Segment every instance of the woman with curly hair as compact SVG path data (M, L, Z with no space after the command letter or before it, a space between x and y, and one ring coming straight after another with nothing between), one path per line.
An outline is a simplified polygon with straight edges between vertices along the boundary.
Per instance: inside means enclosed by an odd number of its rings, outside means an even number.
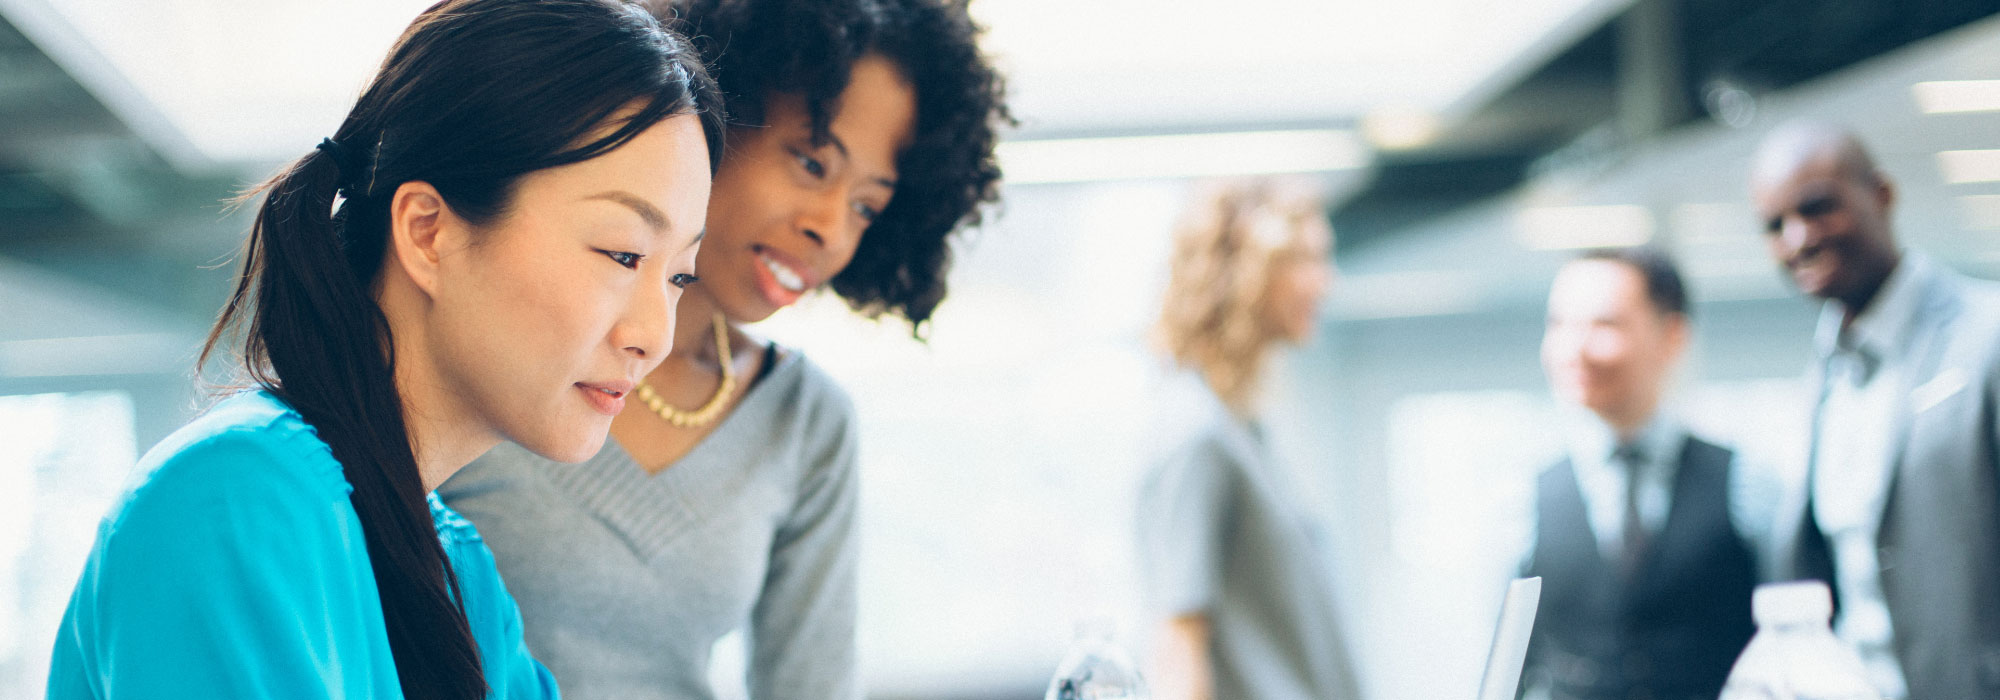
M1331 283L1330 233L1322 200L1300 182L1260 180L1222 186L1186 217L1177 235L1163 312L1157 330L1167 356L1186 373L1173 403L1192 410L1193 425L1176 425L1168 454L1142 481L1139 523L1140 559L1148 609L1162 621L1152 674L1160 699L1255 698L1262 700L1351 700L1359 694L1321 557L1284 471L1273 462L1260 429L1256 393L1268 358L1278 345L1304 343L1315 331L1319 303Z
M659 9L711 59L734 124L715 184L697 269L703 280L681 299L675 351L638 388L600 453L582 464L563 466L506 445L482 457L440 492L482 530L523 610L529 646L553 670L569 698L710 698L710 650L723 635L744 627L750 644L748 684L752 699L856 698L856 444L854 411L845 393L798 351L753 337L742 329L825 285L864 315L901 315L918 337L943 297L954 232L979 223L982 206L996 199L995 129L1008 122L1000 78L980 51L963 0L687 0Z

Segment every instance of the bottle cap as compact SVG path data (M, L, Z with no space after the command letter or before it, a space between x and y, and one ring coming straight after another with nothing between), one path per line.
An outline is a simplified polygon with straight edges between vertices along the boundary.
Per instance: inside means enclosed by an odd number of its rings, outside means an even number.
M1752 604L1754 621L1760 626L1826 623L1832 616L1832 600L1829 588L1822 581L1796 581L1761 585L1754 590Z

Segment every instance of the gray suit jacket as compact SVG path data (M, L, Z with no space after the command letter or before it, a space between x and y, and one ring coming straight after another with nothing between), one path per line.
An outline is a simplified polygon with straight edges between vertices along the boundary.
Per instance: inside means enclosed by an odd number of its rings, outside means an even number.
M2000 340L2000 285L1973 280L1936 265L1904 347L1910 362L1892 426L1895 464L1878 540L1883 587L1893 623L1897 654L1913 700L2000 700L2000 453ZM1788 526L1781 520L1775 557L1782 578L1834 578L1828 546L1812 517L1809 496L1795 500ZM1808 376L1816 395L1824 396L1822 369L1815 367Z

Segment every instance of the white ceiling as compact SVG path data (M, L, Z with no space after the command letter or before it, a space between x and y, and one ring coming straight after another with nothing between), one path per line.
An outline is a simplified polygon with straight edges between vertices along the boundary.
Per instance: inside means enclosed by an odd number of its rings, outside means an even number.
M991 30L987 46L1010 74L1015 112L1024 120L1022 135L1224 130L1249 127L1347 124L1372 109L1395 108L1449 113L1567 40L1568 35L1625 5L1630 0L1443 0L1361 1L1239 0L1230 4L1184 0L978 0L973 11ZM403 25L433 0L179 0L138 3L114 0L0 0L10 15L44 15L55 20L35 33L72 44L50 52L61 60L100 64L87 85L115 103L141 104L125 116L165 120L201 160L224 164L274 162L294 157L331 130ZM142 134L157 125L134 125Z
M1027 132L1197 130L1266 124L1347 123L1375 108L1449 111L1491 77L1508 72L1520 58L1546 51L1551 39L1574 31L1572 19L1597 18L1630 2L1603 0L1521 0L1499 3L1476 0L1328 0L1238 0L1228 3L1172 0L980 0L973 11L990 29L989 48L1011 73L1017 109Z

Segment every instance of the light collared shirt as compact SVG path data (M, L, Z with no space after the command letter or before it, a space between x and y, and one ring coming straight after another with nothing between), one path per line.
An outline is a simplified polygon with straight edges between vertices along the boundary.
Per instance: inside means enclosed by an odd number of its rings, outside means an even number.
M1613 457L1615 451L1628 442L1639 451L1637 500L1639 520L1651 539L1663 530L1671 510L1674 486L1689 431L1682 422L1666 411L1658 412L1628 441L1621 441L1611 427L1591 413L1576 408L1568 419L1567 449L1595 539L1607 560L1618 561L1623 546L1624 520L1629 474L1628 467ZM1781 487L1772 471L1745 464L1740 454L1733 453L1729 474L1730 518L1738 534L1754 554L1764 556L1773 513L1771 505Z
M1811 490L1814 517L1831 550L1841 611L1834 633L1853 647L1863 659L1870 681L1890 700L1906 697L1907 684L1896 656L1890 612L1882 587L1878 538L1896 458L1891 430L1903 376L1910 371L1907 341L1921 301L1921 292L1935 274L1928 261L1907 251L1872 302L1849 323L1843 304L1829 300L1822 309L1815 344L1825 377L1813 448Z
M1663 416L1657 416L1628 440L1620 440L1606 424L1592 417L1573 419L1578 425L1569 431L1569 455L1591 527L1600 550L1608 561L1619 561L1623 549L1627 494L1636 496L1639 521L1649 536L1662 530L1670 508L1673 486L1686 433ZM1622 448L1629 448L1637 452L1637 465L1629 465L1614 454ZM1636 490L1631 490L1630 481L1635 473L1640 481Z

